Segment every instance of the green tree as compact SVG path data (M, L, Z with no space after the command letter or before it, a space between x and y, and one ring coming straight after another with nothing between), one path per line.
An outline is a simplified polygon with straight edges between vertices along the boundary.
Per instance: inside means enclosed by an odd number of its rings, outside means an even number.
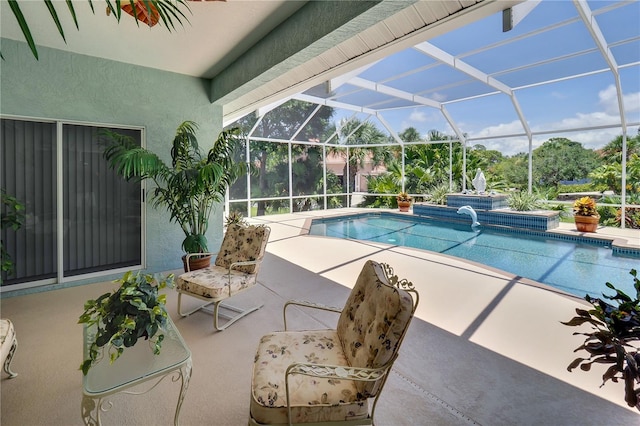
M605 163L592 171L588 176L597 184L606 185L607 189L611 190L621 195L622 171L622 136L617 136L602 149L602 155ZM635 194L640 193L640 132L634 137L627 139L626 189L628 193Z
M406 148L406 171L408 191L414 193L422 193L433 187L448 184L450 173L456 187L461 186L464 179L469 184L474 175L477 168L486 169L488 156L484 155L486 150L474 148L467 150L466 174L464 168L463 155L463 145L457 142L453 142L456 138L442 133L436 130L430 130L427 136L428 141L433 142L422 145L411 145Z
M296 140L314 140L321 141L326 140L331 129L330 120L334 113L332 108L322 107L309 122L301 130L300 128L317 106L306 102L297 100L291 100L266 114L255 129L251 136L285 140L289 140L297 134ZM252 197L271 195L287 195L288 191L288 173L277 172L275 168L281 162L286 146L277 142L252 142L250 162L257 165L259 170L257 182L252 181ZM259 118L252 114L238 120L234 125L240 127L244 134L248 134L256 123ZM304 155L309 146L296 144L296 149L292 154L294 158ZM257 215L265 215L267 205L266 201L260 201L258 204ZM287 193L282 192L285 187ZM270 162L273 167L269 167Z
M380 130L372 123L367 121L363 122L359 120L342 121L339 133L339 137L343 145L372 145L371 148L355 147L349 149L348 159L347 157L347 150L333 146L328 148L329 152L342 156L346 160L343 170L343 188L344 192L353 192L355 189L355 180L359 170L362 169L367 161L371 161L374 166L387 163L394 158L394 151L380 145L388 141L387 135ZM345 204L349 207L349 198Z
M416 128L412 127L408 127L400 133L398 135L402 141L407 142L416 142L421 141L423 140L419 132Z
M509 188L513 187L521 189L528 187L528 156L524 153L517 153L519 154L504 158L491 169L496 180L500 181L505 183L505 187Z
M602 163L596 152L592 150L584 148L581 143L564 138L551 138L533 151L533 173L534 183L541 186L557 186L561 180L577 180L586 178L590 172Z

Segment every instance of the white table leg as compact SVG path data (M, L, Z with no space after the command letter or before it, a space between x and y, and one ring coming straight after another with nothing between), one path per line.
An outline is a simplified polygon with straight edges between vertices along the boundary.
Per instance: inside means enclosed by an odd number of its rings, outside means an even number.
M192 362L190 357L183 367L180 368L181 388L177 404L176 411L174 419L174 425L178 426L179 422L179 416L182 404L187 391L190 379L192 368Z

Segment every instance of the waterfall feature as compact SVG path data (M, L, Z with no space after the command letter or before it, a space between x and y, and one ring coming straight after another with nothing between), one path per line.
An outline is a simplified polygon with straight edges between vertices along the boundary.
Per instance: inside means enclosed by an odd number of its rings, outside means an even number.
M474 228L478 226L480 226L480 224L477 220L477 214L474 209L470 206L466 205L461 207L457 210L458 215L459 214L466 214L470 216L472 220L472 228Z

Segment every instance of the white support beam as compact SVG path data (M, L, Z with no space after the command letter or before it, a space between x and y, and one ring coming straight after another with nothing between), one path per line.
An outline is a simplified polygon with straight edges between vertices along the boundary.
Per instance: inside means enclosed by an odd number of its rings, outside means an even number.
M259 118L263 116L267 113L271 111L281 105L285 103L291 99L291 97L287 97L277 101L259 108L256 110L256 114Z
M626 215L626 211L625 207L626 203L626 168L627 144L627 126L622 87L617 63L589 6L585 0L573 0L574 4L580 16L609 67L614 77L617 94L617 98L622 130L622 159L621 166L623 171L621 181L621 197L622 201L621 214L621 223L623 228L625 225Z
M316 105L316 107L307 118L298 128L295 133L294 133L290 139L291 141L295 140L299 133L304 129L311 119L312 119L322 106L323 105Z
M525 2L511 7L503 10L503 32L507 32L511 30L525 18L542 0L529 0Z
M379 60L369 64L347 73L338 77L332 79L327 82L327 90L329 94L334 90L346 83L350 83L350 80L354 78L371 67L377 64Z
M416 48L435 59L447 64L473 78L484 83L493 88L509 96L521 123L527 135L531 137L531 130L525 118L521 108L513 91L510 87L481 71L448 53L427 42L423 42L416 46Z
M386 120L382 115L381 113L377 113L376 116L378 119L383 125L398 144L403 145L404 145L404 142L393 128Z
M448 65L466 74L475 79L484 83L497 90L510 96L513 94L511 88L508 86L491 77L487 74L468 64L461 60L456 58L452 55L427 42L424 42L414 46L419 50L435 59Z
M582 0L574 0L574 4L587 29L591 35L597 46L612 72L616 75L618 74L617 70L618 68L617 63L611 52L605 39L586 1Z
M456 134L461 143L466 146L466 138L463 133L457 125L457 124L448 111L445 106L442 106L441 111L444 117L451 127Z
M357 77L348 82L352 85L384 94L397 98L411 101L422 105L440 109L441 103L427 98L381 84L375 83L375 82L358 77Z
M297 94L291 98L313 103L319 104L331 107L346 109L347 110L365 113L371 115L375 115L376 111L369 108L356 106L351 104L329 100L305 94Z
M291 99L290 95L289 97L282 98L277 101L261 107L255 110L256 116L259 117L263 117L267 113L272 110L285 103ZM231 116L223 121L223 128L229 125L242 117L243 116Z

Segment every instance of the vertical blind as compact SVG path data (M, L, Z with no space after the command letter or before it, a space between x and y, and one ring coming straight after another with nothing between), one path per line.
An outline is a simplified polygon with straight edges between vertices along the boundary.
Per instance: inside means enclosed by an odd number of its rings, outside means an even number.
M3 119L1 139L2 167L0 186L24 205L26 217L22 228L17 231L9 229L2 230L2 241L14 264L13 274L2 273L2 286L7 286L56 278L58 274L58 238L62 239L63 278L142 264L141 184L137 182L127 182L110 169L102 156L101 135L103 127L62 123L62 140L57 140L57 123ZM61 144L62 188L57 188L57 144ZM109 129L131 137L140 144L142 131L129 129ZM58 202L62 203L63 218L56 217Z

